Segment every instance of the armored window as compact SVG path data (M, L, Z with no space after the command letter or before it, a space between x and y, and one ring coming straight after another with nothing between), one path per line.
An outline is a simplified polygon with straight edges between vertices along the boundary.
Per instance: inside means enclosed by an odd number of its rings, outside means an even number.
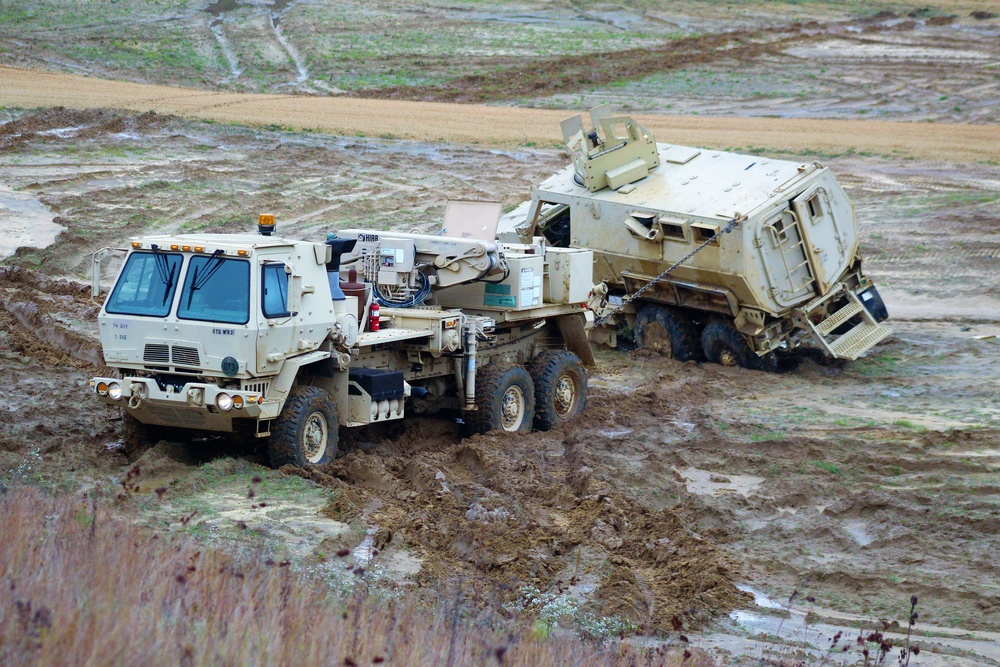
M105 309L107 313L160 317L165 317L170 311L183 260L182 255L174 253L152 252L137 252L130 255L109 298Z
M775 231L776 236L779 242L783 242L787 240L787 231L785 227L785 223L783 218L779 218L773 222L771 226L772 226Z
M703 243L709 240L719 232L719 227L715 225L711 225L702 223L696 223L691 225L691 228L695 236L695 241L699 243ZM719 245L719 239L715 238L711 243L711 245Z
M266 318L282 318L291 316L288 307L288 276L285 265L281 263L271 263L262 267L262 312Z
M687 241L684 225L680 223L674 223L663 221L661 220L660 224L664 237L672 240L681 241Z
M235 324L246 324L249 320L249 292L250 274L249 261L233 259L226 259L216 254L209 256L194 256L190 261L183 284L177 316L182 319Z
M812 221L816 222L823 217L823 212L821 203L818 193L809 198L806 202L808 213Z

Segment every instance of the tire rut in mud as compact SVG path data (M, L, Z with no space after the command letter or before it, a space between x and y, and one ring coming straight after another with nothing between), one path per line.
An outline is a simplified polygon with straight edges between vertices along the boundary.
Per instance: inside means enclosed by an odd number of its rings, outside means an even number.
M326 468L283 468L341 492L338 500L328 511L333 519L361 521L376 529L376 544L412 549L424 563L417 582L430 587L458 579L495 601L510 603L521 586L581 592L600 613L622 616L644 632L668 632L676 615L693 627L748 602L748 596L733 585L738 576L733 561L709 541L695 534L676 510L650 508L616 489L593 472L587 416L572 424L562 425L550 432L518 437L486 434L455 443L453 432L427 441L427 424L419 421L401 426L404 435L375 444L373 451L353 451Z
M864 20L823 24L813 21L760 30L738 30L678 39L654 48L639 48L605 53L568 56L539 60L486 73L470 75L451 80L444 85L422 86L400 86L352 92L354 97L461 103L499 102L512 99L570 93L587 88L597 88L622 81L642 78L648 75L712 62L724 59L746 64L768 54L778 54L789 47L816 39L818 33L834 33L841 37L850 37L842 32L849 26L865 25L865 32L913 29L914 23L890 27Z

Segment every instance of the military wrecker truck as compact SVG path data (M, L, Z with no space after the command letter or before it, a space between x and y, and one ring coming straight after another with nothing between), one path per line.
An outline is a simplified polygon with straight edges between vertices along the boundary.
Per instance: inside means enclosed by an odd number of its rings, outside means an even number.
M774 371L778 365L777 354L803 346L815 347L827 358L854 360L890 334L885 307L875 286L862 272L854 207L831 172L818 163L806 164L654 142L652 134L629 116L614 116L608 104L591 110L591 128L585 128L579 114L562 122L562 133L573 163L534 188L528 201L500 219L498 238L510 242L542 236L554 247L593 249L595 281L606 284L608 301L591 334L592 339L616 345L616 327L624 321L631 326L637 345L683 360L705 357L711 362Z
M584 307L592 286L592 254L588 251L547 250L543 241L505 246L494 240L499 204L486 238L340 229L323 244L275 237L273 216L261 216L260 234L148 236L131 240L115 283L98 317L105 362L117 373L90 382L99 400L122 409L127 452L134 452L169 428L266 438L271 465L315 465L330 461L338 451L338 429L392 421L411 414L453 409L474 432L544 430L578 415L586 406L587 375L583 365L593 363L585 330L594 319Z

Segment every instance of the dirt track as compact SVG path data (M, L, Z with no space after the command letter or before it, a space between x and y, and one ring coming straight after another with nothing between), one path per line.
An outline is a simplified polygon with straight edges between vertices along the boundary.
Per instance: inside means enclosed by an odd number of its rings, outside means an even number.
M347 135L462 143L504 147L531 145L554 146L560 143L559 121L574 112L387 100L224 93L132 83L0 66L0 106L27 108L60 106L89 109L112 108L173 114L183 117L260 126L274 126ZM954 125L876 121L754 118L715 118L660 116L639 118L663 142L722 148L752 146L804 155L823 153L864 152L952 162L982 162L995 159L1000 150L1000 127L993 125Z

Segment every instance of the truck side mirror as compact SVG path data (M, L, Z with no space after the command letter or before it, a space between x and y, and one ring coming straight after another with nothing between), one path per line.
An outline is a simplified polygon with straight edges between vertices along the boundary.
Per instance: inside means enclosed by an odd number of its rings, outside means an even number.
M101 275L101 267L102 263L108 256L111 250L111 247L105 247L92 254L92 298L100 297L101 291L100 281Z

